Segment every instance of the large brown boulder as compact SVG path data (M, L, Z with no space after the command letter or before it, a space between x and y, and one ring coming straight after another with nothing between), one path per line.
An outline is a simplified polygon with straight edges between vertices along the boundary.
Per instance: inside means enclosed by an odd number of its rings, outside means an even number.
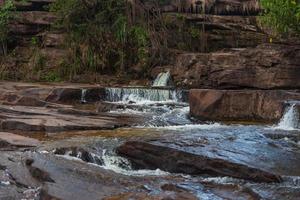
M273 122L279 121L283 114L287 105L285 102L291 100L300 100L300 93L298 92L278 90L225 90L203 89L191 89L189 97L191 116L202 120L225 121L250 121Z
M225 89L236 88L234 89L243 88L274 89L300 89L300 84L299 80L300 74L300 44L263 44L255 48L239 49L235 49L228 51L221 51L213 53L185 53L177 56L174 66L172 69L172 75L177 86L193 88L214 88Z

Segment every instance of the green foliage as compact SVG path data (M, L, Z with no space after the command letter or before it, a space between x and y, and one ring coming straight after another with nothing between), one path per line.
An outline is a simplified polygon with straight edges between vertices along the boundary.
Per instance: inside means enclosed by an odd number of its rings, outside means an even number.
M264 24L268 26L274 30L276 34L284 36L288 36L296 34L300 34L300 3L295 0L260 0L261 4L264 10L263 15L261 18L261 20Z
M31 46L36 47L39 45L39 39L35 36L31 38Z
M12 0L7 0L0 8L0 45L1 45L0 49L2 52L2 54L6 55L7 53L7 42L9 38L9 33L8 24L11 19L12 19L13 15L13 13L12 13L15 9L14 5ZM1 55L1 51L0 53Z
M47 82L58 82L62 81L59 74L58 73L54 71L51 71L49 72L42 77L42 81L43 80Z
M60 18L56 23L55 28L65 29L68 34L66 44L70 51L70 55L67 61L63 63L63 71L64 75L72 76L86 72L108 73L117 72L126 73L127 68L137 65L143 67L147 64L149 56L148 50L149 44L149 35L146 29L142 23L138 22L133 23L129 15L130 5L124 0L92 0L88 1L82 0L58 0L51 6L50 10L59 14Z

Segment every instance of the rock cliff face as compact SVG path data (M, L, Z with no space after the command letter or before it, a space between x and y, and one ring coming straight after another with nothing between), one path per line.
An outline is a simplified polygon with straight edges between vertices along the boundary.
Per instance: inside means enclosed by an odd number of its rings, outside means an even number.
M202 8L205 8L205 12L208 14L225 15L255 15L259 13L261 8L260 9L259 1L257 0L185 0L181 1L175 0L171 0L167 1L164 1L167 3L162 4L162 10L166 12L181 12L198 13L202 13L204 9Z
M185 53L177 56L174 65L171 69L175 82L179 86L193 88L209 88L232 89L250 88L263 89L300 89L300 84L299 80L300 74L300 45L272 44L264 44L256 47L257 48L234 49L209 53Z
M57 66L66 55L66 51L62 47L64 35L61 31L55 31L51 30L51 26L57 18L52 12L49 12L49 5L56 0L29 0L27 1L15 1L16 10L15 17L11 22L9 26L11 34L11 40L9 45L11 54L1 62L3 70L1 74L2 78L16 80L34 80L34 76L39 80L41 75L35 73L38 71L42 72L50 71Z

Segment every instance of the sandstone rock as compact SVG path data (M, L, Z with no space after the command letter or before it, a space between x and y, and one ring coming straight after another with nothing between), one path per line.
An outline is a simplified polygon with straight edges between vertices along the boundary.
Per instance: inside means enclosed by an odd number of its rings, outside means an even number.
M16 14L20 17L17 18L17 22L21 24L37 25L40 26L48 26L55 22L55 21L57 18L54 14L54 13L43 11L29 11L25 12L20 12Z
M19 147L34 147L39 145L39 141L34 139L29 138L14 134L5 132L0 132L0 139L1 147L14 146ZM3 144L7 144L5 145L3 146Z
M211 15L189 14L179 14L180 18L177 13L168 13L164 15L167 26L167 33L168 47L174 49L178 49L189 52L212 52L221 50L225 48L239 48L254 47L260 44L268 41L267 35L258 27L258 23L256 17L250 16L246 17L242 16L223 16Z
M222 121L250 121L273 122L278 122L282 116L285 110L285 101L292 100L300 100L300 93L291 91L275 90L221 90L199 89L191 89L189 98L190 104L190 112L193 117L203 120Z
M193 88L221 88L225 89L236 88L247 88L270 89L296 89L300 88L300 83L298 80L300 76L300 45L276 44L265 44L254 48L240 49L228 51L211 53L189 53L183 54L177 57L173 70L171 71L174 79L177 86Z
M114 129L119 127L126 126L131 123L132 123L129 116L124 117L116 115L109 115L99 114L95 116L95 114L89 115L88 112L86 116L76 115L73 113L63 114L59 112L58 108L27 107L17 106L12 107L1 105L0 108L1 111L0 116L0 129L3 130L28 131L30 132L34 131L43 132L57 132L75 130L93 130Z
M42 107L47 105L47 102L43 101L33 97L28 96L24 96L8 95L7 97L6 95L6 100L1 104L7 105L11 105L28 106L33 106ZM5 100L1 98L1 101Z
M116 149L118 154L127 158L132 162L137 169L155 169L159 168L166 171L174 173L181 173L195 175L227 176L260 182L280 182L281 178L273 174L262 170L249 167L245 165L235 163L220 159L205 157L207 156L198 155L163 146L155 145L143 142L127 142Z

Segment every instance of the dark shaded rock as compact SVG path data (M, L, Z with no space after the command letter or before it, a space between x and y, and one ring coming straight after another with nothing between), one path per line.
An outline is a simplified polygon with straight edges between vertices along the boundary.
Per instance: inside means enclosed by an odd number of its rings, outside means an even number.
M289 100L300 100L300 93L291 91L275 90L221 90L199 89L194 89L190 91L189 101L190 103L190 114L194 117L202 120L225 121L250 121L273 122L278 122L282 116L285 110L285 102Z
M73 147L64 147L62 148L58 148L54 150L54 154L59 155L65 155L73 157L80 159L85 162L90 163L96 164L99 165L103 165L103 160L98 156L94 155L88 151L83 148Z
M136 168L141 169L155 169L159 168L166 171L174 173L182 173L196 175L205 175L203 174L214 176L227 176L249 180L257 182L281 182L281 177L271 173L244 165L231 162L221 159L214 158L210 158L205 156L197 155L178 150L163 146L155 145L149 143L141 142L127 142L116 149L118 154L127 158L133 163Z
M66 88L54 88L53 90L46 99L46 101L53 102L66 103L70 104L71 103L78 103L83 100L90 103L92 102L96 102L104 99L105 97L105 89L103 88L96 88L98 87L90 88L70 88L64 87Z
M80 101L82 93L82 89L76 88L55 88L49 95L46 99L46 101L53 102L67 103L71 103L75 101Z
M36 167L33 167L31 163L30 165L27 165L27 167L32 177L36 179L41 182L50 182L54 183L54 180L52 179L51 178L47 172L43 171L40 169Z

